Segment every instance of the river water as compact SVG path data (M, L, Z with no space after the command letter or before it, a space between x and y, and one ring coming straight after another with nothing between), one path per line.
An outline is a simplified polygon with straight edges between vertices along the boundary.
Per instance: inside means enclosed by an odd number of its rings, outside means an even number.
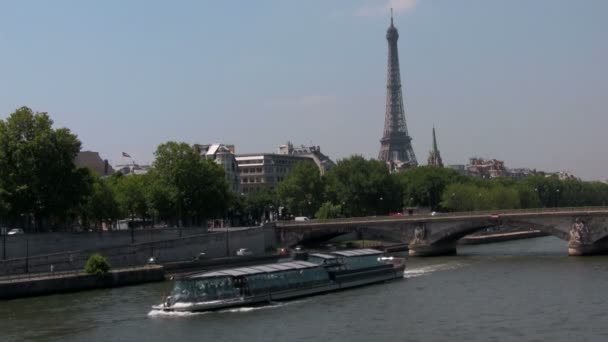
M405 279L392 282L260 307L245 308L198 314L162 314L151 310L150 306L159 302L170 286L170 282L0 302L0 341L211 341L506 341L608 341L608 257L575 258L566 256L567 244L553 236L495 244L459 247L459 257L409 258Z

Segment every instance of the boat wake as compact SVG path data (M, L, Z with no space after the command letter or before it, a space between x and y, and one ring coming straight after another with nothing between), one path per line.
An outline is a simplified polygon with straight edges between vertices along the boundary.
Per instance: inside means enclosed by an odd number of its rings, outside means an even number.
M299 303L305 302L305 300L298 300L300 301L278 302L274 302L264 305L253 306L232 308L215 311L193 312L181 311L173 312L169 311L157 310L153 309L148 313L148 317L187 317L206 314L219 313L244 313L261 310L269 309L278 308Z
M300 301L278 302L274 302L264 305L245 307L232 308L218 311L220 313L242 313L261 310L277 308L282 307L300 302L304 302L302 300Z
M457 269L465 266L465 264L459 263L445 263L441 264L433 265L419 267L410 269L406 269L404 272L404 278L413 278L422 276L430 274L439 271L444 271Z
M201 315L205 314L209 314L211 312L198 312L176 311L169 311L157 310L153 309L148 313L148 317L185 317Z

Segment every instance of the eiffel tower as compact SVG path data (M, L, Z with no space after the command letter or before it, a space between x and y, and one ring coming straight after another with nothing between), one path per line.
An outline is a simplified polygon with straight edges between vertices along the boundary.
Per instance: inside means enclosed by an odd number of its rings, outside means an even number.
M393 24L393 17L391 8L391 23L386 35L388 43L387 93L384 130L378 159L388 163L391 171L397 171L418 165L411 143L412 138L408 134L405 118L401 84L397 42L399 35L397 30Z

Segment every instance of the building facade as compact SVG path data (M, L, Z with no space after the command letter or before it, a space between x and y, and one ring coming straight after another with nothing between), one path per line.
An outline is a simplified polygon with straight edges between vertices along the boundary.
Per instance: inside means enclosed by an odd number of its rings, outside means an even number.
M122 164L116 165L117 172L121 173L126 176L129 175L142 175L147 173L151 169L151 165L141 165L134 162L133 162L129 164Z
M281 154L263 153L261 154L247 154L237 155L236 158L240 174L240 187L241 193L246 194L254 193L265 189L274 190L280 181L287 177L296 163L301 162L315 162L311 158L303 156Z
M231 191L238 194L241 193L240 180L240 173L238 163L236 159L234 145L214 144L209 144L205 145L195 144L193 147L202 158L213 160L225 170L225 177Z
M109 164L107 159L102 159L98 152L90 151L80 151L74 160L74 164L78 167L84 167L88 168L92 170L101 176L108 176L114 173L116 171Z
M298 147L294 147L291 142L287 142L287 144L279 146L278 154L284 155L299 156L307 157L313 160L319 169L321 175L323 175L328 171L335 166L335 163L327 156L322 153L320 146L306 146L302 145Z

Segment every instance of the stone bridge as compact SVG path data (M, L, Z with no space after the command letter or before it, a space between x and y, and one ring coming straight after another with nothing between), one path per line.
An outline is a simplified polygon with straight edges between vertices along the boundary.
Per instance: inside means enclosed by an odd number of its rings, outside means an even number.
M290 246L317 240L322 241L342 234L356 232L360 238L382 240L408 244L410 256L427 256L456 254L457 240L463 237L487 228L503 225L531 227L562 239L568 242L568 254L578 256L600 254L608 254L608 207L583 207L579 208L559 208L457 213L443 214L439 216L421 215L398 217L375 217L323 220L315 220L304 222L282 221L275 224L277 239L281 245Z

